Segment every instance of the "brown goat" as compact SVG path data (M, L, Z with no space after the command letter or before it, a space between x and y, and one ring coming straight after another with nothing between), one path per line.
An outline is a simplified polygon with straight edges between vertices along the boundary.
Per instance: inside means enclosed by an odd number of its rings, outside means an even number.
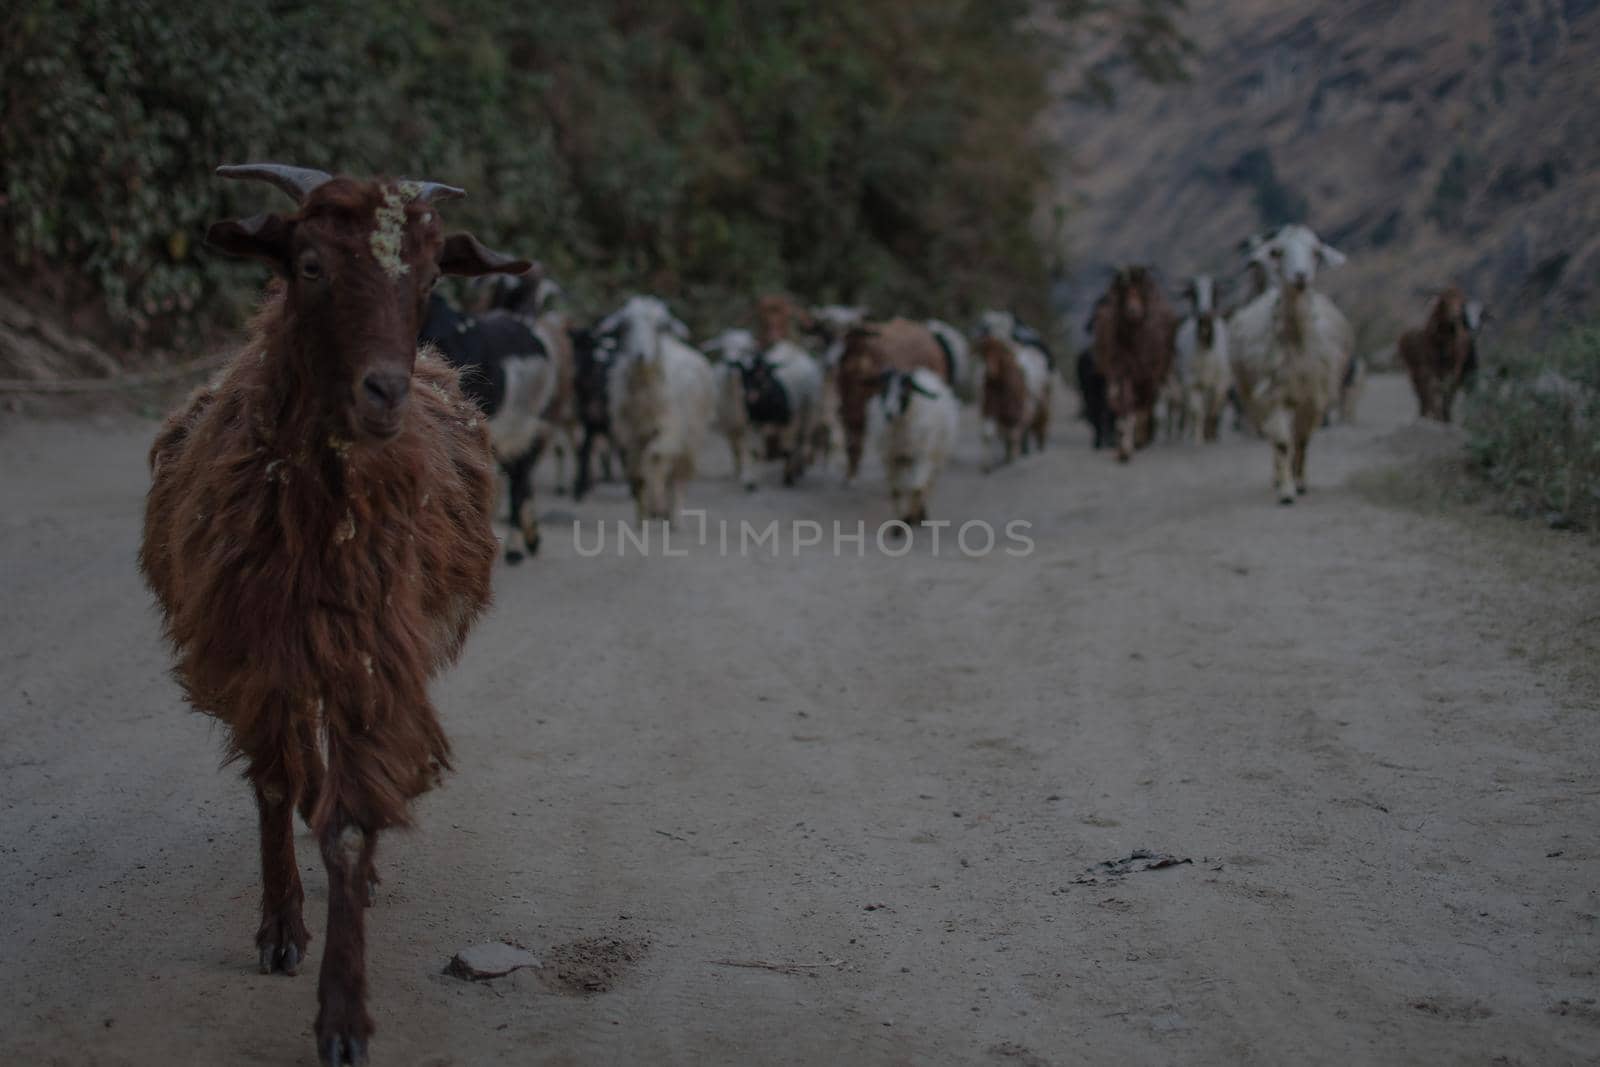
M798 332L812 328L812 320L807 310L787 296L779 294L767 294L757 300L757 339L762 351L783 340L796 340Z
M1043 355L1036 348L1020 353L1011 341L990 335L978 341L977 354L983 368L982 416L986 423L992 424L1004 447L1000 464L1011 463L1018 453L1028 454L1030 444L1042 451L1046 443L1050 413L1050 373ZM1032 363L1025 368L1024 358Z
M265 164L219 170L226 177L267 180L299 200L297 212L215 223L206 240L222 252L264 260L277 272L240 354L164 423L153 445L140 568L160 603L166 634L178 655L175 674L192 706L227 725L227 759L243 761L258 806L263 890L257 943L261 971L296 974L308 947L291 821L297 807L317 839L328 877L327 942L321 966L315 1037L324 1064L364 1063L373 1024L366 1006L363 907L369 905L379 831L409 824L409 804L448 767L449 747L428 694L428 680L458 655L470 626L488 602L496 545L490 524L495 469L485 422L444 360L416 350L426 296L439 273L478 274L532 266L486 250L467 234L442 237L433 201L461 193L433 183L359 181L304 169Z
M910 371L919 367L926 368L948 382L948 362L941 347L930 330L924 325L901 318L854 328L847 335L836 373L840 413L845 439L848 481L852 481L858 472L865 439L867 411L870 400L881 391L884 372L892 370Z
M1409 374L1418 402L1420 416L1450 423L1454 398L1462 386L1474 359L1475 334L1478 324L1469 320L1467 295L1458 287L1452 286L1439 293L1432 304L1428 318L1422 327L1407 331L1399 338L1398 353Z
M1177 318L1151 272L1141 265L1119 269L1093 315L1093 349L1096 368L1107 380L1107 403L1118 424L1117 459L1127 463L1135 449L1145 447L1153 437L1155 403L1172 367Z

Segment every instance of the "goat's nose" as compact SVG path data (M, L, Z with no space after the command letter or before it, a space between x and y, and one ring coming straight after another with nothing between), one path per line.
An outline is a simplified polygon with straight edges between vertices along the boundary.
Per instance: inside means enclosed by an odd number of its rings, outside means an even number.
M409 390L410 377L401 373L376 371L366 374L362 381L363 397L367 402L384 409L394 409L404 400Z

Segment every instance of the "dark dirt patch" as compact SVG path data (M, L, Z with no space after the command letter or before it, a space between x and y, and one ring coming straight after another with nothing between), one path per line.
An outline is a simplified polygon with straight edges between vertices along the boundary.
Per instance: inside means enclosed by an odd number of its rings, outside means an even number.
M1571 1000L1563 999L1550 1006L1549 1012L1554 1015L1575 1017L1591 1024L1600 1024L1600 1006L1595 998L1579 998Z
M1014 1042L1008 1041L991 1045L987 1050L989 1055L1023 1065L1023 1067L1050 1067L1050 1062L1024 1046Z
M549 947L544 953L544 964L539 971L541 983L553 992L565 995L585 995L608 992L622 980L644 956L651 945L647 939L600 936Z
M1177 866L1192 864L1192 859L1176 857L1170 854L1139 849L1124 857L1112 860L1103 861L1072 880L1073 884L1094 885L1115 879L1120 879L1130 873L1160 870Z
M1409 1003L1410 1007L1420 1012L1441 1018L1457 1021L1466 1021L1479 1020L1491 1017L1494 1013L1489 1007L1479 1001L1450 997L1423 997Z

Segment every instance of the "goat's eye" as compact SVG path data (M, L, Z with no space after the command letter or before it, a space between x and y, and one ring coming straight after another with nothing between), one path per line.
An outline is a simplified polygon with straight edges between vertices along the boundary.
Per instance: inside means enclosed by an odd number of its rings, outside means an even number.
M1274 259L1281 259L1283 256L1283 250L1280 248L1273 248L1270 252L1271 257Z
M299 272L301 277L310 281L320 280L323 275L321 264L314 255L307 254L301 257L299 264Z

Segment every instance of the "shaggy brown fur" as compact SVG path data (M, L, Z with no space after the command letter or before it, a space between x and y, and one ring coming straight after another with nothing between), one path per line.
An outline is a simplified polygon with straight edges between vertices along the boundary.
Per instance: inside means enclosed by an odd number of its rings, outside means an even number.
M174 672L192 706L226 724L228 759L242 761L258 802L263 873L262 920L256 937L263 971L296 972L309 942L291 832L296 805L318 840L330 881L327 943L319 981L318 1048L324 1063L363 1062L373 1025L365 1005L363 906L368 904L378 831L409 823L408 805L448 767L449 748L427 689L429 678L454 659L489 597L496 543L490 527L494 466L485 422L442 359L415 351L423 303L439 267L474 273L473 264L444 262L467 246L440 238L436 208L396 196L396 187L338 178L308 193L298 214L214 226L212 243L272 262L279 272L243 348L219 376L167 419L153 444L140 567L157 598L178 660ZM373 235L393 232L403 203L396 262Z
M1106 379L1108 405L1118 424L1117 458L1125 463L1136 449L1148 445L1153 435L1153 416L1158 394L1172 367L1177 318L1149 269L1139 266L1118 269L1102 301L1097 305L1093 319L1093 349L1096 368Z
M563 495L576 483L576 462L574 466L573 482L568 480L568 457L575 457L578 449L580 423L578 416L576 385L576 360L570 332L571 322L565 312L549 311L540 316L537 323L540 338L545 343L556 372L555 390L542 416L548 427L546 443L554 447L557 470L556 492Z
M795 340L798 331L810 329L812 325L810 314L791 298L778 294L769 294L759 298L757 302L757 317L758 321L757 340L763 351L782 340Z
M922 366L948 381L948 362L941 347L930 330L922 324L899 318L854 329L847 335L844 351L839 360L836 379L839 397L840 417L845 436L848 478L854 478L858 471L865 438L867 411L870 400L881 391L883 373L889 370L909 371Z
M1420 417L1451 422L1453 402L1464 381L1473 352L1474 340L1465 320L1467 296L1459 287L1451 286L1437 296L1430 309L1429 317L1422 327L1404 332L1398 343L1399 355L1409 374L1418 401Z
M1027 454L1030 440L1037 449L1043 450L1048 432L1049 408L1031 396L1015 348L1002 338L988 336L978 341L977 354L983 365L982 418L993 423L1004 445L1003 463L1010 463L1018 453Z

